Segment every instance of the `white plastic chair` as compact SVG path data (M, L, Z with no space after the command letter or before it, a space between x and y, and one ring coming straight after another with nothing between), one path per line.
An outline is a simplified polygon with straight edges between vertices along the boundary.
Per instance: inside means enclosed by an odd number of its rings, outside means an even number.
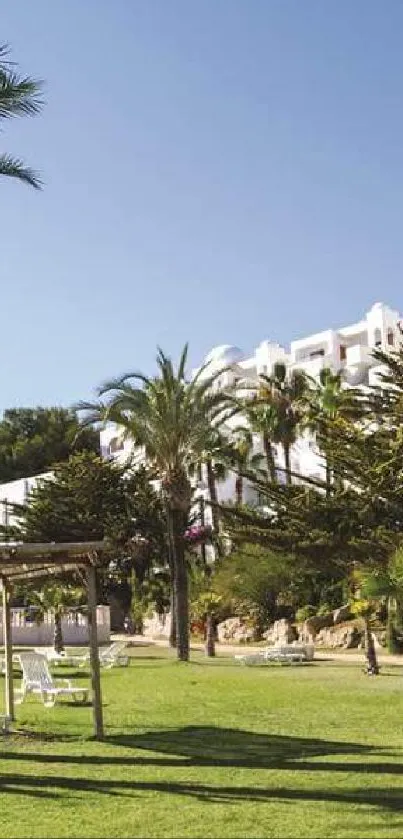
M79 685L75 685L68 679L62 679L54 680L49 670L48 662L44 656L36 653L21 653L19 657L23 675L21 688L15 691L15 704L21 704L29 693L39 694L43 702L46 707L53 707L58 699L63 696L72 697L74 701L78 701L85 702L88 697L88 688L83 688Z
M39 647L34 650L36 654L45 656L45 657L49 663L54 665L65 664L67 665L75 663L76 656L70 655L64 651L59 653L55 651L54 647Z
M126 641L116 641L106 648L99 648L98 651L100 666L106 669L109 669L115 666L128 666L130 660L128 655L123 654L123 650L127 647ZM83 656L73 656L72 659L78 666L83 667L90 662L90 654L87 653Z

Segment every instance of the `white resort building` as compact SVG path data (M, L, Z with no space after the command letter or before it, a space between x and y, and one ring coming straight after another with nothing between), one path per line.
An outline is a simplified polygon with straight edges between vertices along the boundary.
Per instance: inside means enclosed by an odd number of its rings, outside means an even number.
M329 368L335 372L342 371L346 386L363 386L375 383L380 369L372 354L374 349L390 350L400 345L400 314L381 303L376 303L357 323L334 330L330 329L291 342L289 350L268 340L261 341L251 356L247 356L237 347L230 345L221 345L210 351L203 363L209 365L209 373L229 367L218 380L218 386L225 387L234 385L238 381L256 383L260 374L270 375L276 362L282 361L289 370L304 370L310 377L317 378L322 368ZM293 471L311 476L322 477L322 465L312 437L304 434L292 449L291 464ZM129 441L123 441L114 427L109 427L101 432L101 453L106 457L113 457L123 462L131 456L139 465L144 461L141 449L134 450ZM22 503L37 478L33 477L0 485L0 515L6 524L10 507L14 503ZM235 476L231 475L217 487L219 500L226 501L234 497L235 489ZM252 488L245 486L244 497L246 502L253 503L257 501ZM275 454L277 463L280 469L284 467L282 451L278 448ZM207 483L198 486L200 496L208 500ZM260 451L260 441L257 437L254 443L256 451ZM239 415L232 423L238 427L241 422ZM208 505L206 511L206 521L210 520Z
M373 355L374 349L391 350L400 344L400 314L381 303L375 303L359 322L335 330L330 329L291 342L289 350L268 340L261 341L251 356L245 356L240 348L230 345L221 345L210 351L202 364L208 364L208 374L228 367L217 381L218 387L234 386L238 381L243 383L242 395L246 395L245 382L254 385L261 374L270 375L276 362L283 362L289 371L302 370L315 380L323 368L329 368L334 372L342 372L346 386L367 386L375 383L381 368ZM291 452L291 466L293 471L313 477L323 478L323 467L312 436L305 434L298 441ZM108 428L101 432L101 451L104 456L112 456L122 461L134 454L140 464L143 458L141 450L134 452L130 442L121 440L115 428ZM235 496L235 475L231 475L218 486L219 501L227 501ZM257 499L251 487L245 486L244 498L247 503L256 503ZM275 453L280 479L284 465L282 453L279 446ZM203 483L199 488L200 495L208 500L207 484ZM241 423L239 416L233 420L233 425L239 427ZM254 445L260 453L260 440L257 436ZM206 508L206 521L210 515Z

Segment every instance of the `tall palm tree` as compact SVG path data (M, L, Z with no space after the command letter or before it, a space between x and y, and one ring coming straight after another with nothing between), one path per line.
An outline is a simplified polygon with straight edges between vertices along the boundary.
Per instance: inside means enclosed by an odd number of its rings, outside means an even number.
M22 76L16 72L15 64L8 59L9 51L8 45L4 44L0 46L0 122L18 116L32 116L39 112L43 104L40 95L42 85L40 81L27 76ZM0 176L13 177L37 189L41 189L41 182L36 172L30 168L25 166L21 160L3 152L0 156Z
M277 476L275 459L273 445L277 420L277 413L276 406L271 397L271 392L267 385L267 382L260 381L258 385L256 394L251 398L244 399L243 410L248 422L251 431L259 435L261 439L268 478L273 483L277 483Z
M334 373L328 368L323 368L320 372L318 382L312 382L307 399L308 408L305 413L304 422L305 427L315 434L325 462L325 471L326 495L330 495L334 478L334 466L332 454L334 444L332 433L335 423L339 420L359 420L363 415L364 410L362 399L356 389L343 387L343 381L341 372Z
M87 421L114 421L135 444L143 447L147 458L161 482L162 491L165 497L173 565L176 609L177 651L179 660L187 660L189 656L188 582L185 548L185 538L192 501L190 471L208 449L213 429L219 429L234 409L233 400L229 394L214 387L217 378L222 374L223 369L210 374L206 364L190 382L186 378L187 346L184 347L177 370L169 358L160 349L157 356L158 374L154 379L138 373L131 373L106 383L99 389L99 397L107 400L94 405L83 403L78 407L88 410Z
M235 492L236 502L236 506L239 507L244 503L244 475L252 470L257 469L260 465L261 455L253 455L253 434L250 429L243 426L234 429L232 438L225 450L224 455L229 465L236 473Z
M284 456L286 483L290 485L292 481L291 458L291 450L297 439L305 408L305 401L309 386L308 379L303 371L295 370L289 374L285 364L279 362L274 365L272 376L261 376L262 383L261 387L267 401L270 419L270 434L271 442L282 446Z

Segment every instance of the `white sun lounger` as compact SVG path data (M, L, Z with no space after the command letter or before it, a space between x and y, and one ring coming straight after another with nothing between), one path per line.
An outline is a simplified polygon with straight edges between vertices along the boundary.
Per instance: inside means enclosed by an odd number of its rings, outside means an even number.
M241 664L250 665L260 665L272 662L277 662L283 664L294 664L312 661L314 657L314 649L313 645L297 645L290 644L286 645L272 646L258 653L250 654L239 654L234 656Z
M130 660L128 655L123 653L127 645L126 641L117 641L105 648L99 648L98 652L99 658L100 666L106 669L109 669L116 666L128 666ZM75 664L82 668L89 663L91 654L87 653L81 656L75 656L71 657Z
M59 653L55 651L54 647L39 647L34 650L36 654L45 656L48 662L51 664L59 665L60 664L74 664L76 656L70 655L64 651Z
M15 691L15 700L16 704L21 704L29 693L39 694L46 707L53 707L58 698L63 697L70 697L77 702L79 701L84 702L88 697L88 688L83 688L79 685L75 685L68 679L62 679L54 680L50 673L48 663L45 657L36 653L21 653L19 657L23 675L21 688Z

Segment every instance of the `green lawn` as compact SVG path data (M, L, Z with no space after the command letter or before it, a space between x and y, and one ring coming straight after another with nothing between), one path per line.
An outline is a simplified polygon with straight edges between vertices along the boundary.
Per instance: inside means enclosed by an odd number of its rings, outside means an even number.
M161 650L135 649L131 667L103 672L104 710L108 740L101 744L91 740L91 708L62 704L47 710L34 698L17 709L17 726L26 733L0 738L2 757L0 780L0 835L6 837L230 837L403 837L403 667L387 667L378 678L365 677L358 664L324 663L291 667L242 668L227 657L207 662L197 653L189 665L179 664ZM64 667L62 675L84 676Z

